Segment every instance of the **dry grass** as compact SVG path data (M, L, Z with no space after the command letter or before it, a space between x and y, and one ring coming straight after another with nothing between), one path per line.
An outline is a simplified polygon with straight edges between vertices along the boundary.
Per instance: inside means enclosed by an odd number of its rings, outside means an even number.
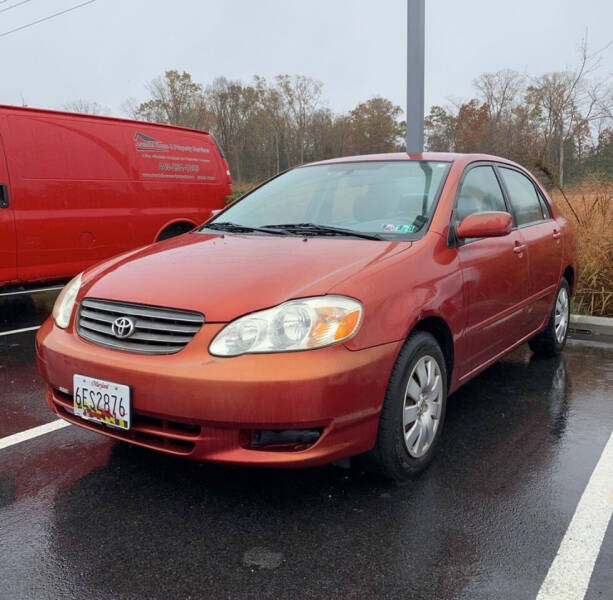
M579 219L579 224L559 190L552 193L554 201L559 208L576 226L578 246L579 279L574 300L573 312L598 316L613 317L613 181L604 181L596 179L591 179L565 191L567 198Z

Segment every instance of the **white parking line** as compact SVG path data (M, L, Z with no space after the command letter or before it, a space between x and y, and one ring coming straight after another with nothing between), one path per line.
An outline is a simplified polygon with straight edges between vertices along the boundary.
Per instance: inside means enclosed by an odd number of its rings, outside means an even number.
M613 510L613 432L605 447L585 489L557 553L537 596L537 600L580 600L584 598Z
M8 331L4 332L0 332L0 337L19 333L38 330L41 326L32 326L34 327L30 327L13 330Z
M70 425L70 423L61 419L59 419L49 423L26 430L0 439L0 450L28 440L62 428Z

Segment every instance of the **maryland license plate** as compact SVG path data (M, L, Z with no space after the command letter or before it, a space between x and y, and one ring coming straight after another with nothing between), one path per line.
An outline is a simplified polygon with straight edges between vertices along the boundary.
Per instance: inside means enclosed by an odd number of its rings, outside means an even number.
M74 414L87 420L94 421L109 426L126 430L130 429L131 422L130 388L125 385L76 374L73 377L73 400Z

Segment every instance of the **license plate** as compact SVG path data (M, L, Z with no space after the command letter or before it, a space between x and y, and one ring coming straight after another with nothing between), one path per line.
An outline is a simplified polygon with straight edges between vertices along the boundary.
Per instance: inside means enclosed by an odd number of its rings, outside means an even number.
M130 388L125 385L76 374L73 377L73 400L74 414L87 420L94 421L109 426L126 430L130 429L131 412L130 399Z

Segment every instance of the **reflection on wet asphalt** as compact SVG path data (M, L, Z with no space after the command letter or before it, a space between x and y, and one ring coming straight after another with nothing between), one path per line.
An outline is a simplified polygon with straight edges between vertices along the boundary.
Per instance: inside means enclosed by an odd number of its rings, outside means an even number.
M552 560L613 425L613 348L572 342L561 358L539 361L524 346L474 380L450 398L444 434L435 462L421 477L403 488L372 479L362 472L333 466L301 471L261 470L201 464L166 457L110 440L72 426L0 451L0 598L160 598L534 598ZM54 419L43 403L42 386L32 369L33 334L9 341L1 338L0 386L3 391L13 382L10 394L3 394L0 436ZM611 598L611 526L586 598Z
M40 325L45 318L49 315L52 309L54 301L59 291L54 289L47 292L42 292L30 294L21 294L9 296L0 295L0 332L5 331L18 329ZM4 292L0 288L0 294L10 292Z
M25 332L15 334L0 336L0 387L2 414L0 418L0 438L48 422L54 418L40 398L42 383L34 366L34 342L35 332ZM40 325L51 312L58 290L48 292L4 297L0 296L0 333Z

